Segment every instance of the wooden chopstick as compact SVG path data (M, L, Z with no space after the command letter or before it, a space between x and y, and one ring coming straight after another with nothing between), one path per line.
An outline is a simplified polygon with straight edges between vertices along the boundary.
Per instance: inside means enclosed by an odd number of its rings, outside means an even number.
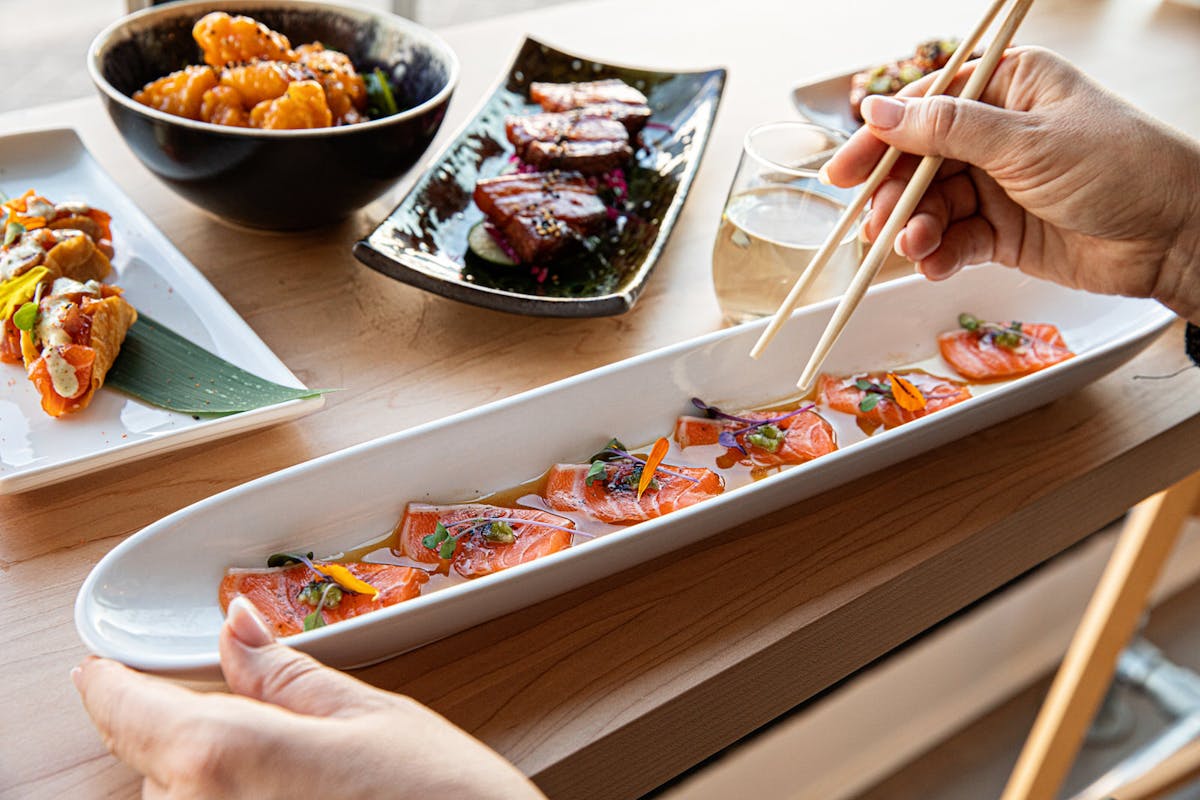
M877 189L890 173L902 152L893 146L888 148L853 201L846 209L833 230L801 274L750 352L752 358L759 358L777 334L799 303L800 299L827 264L833 253L845 237ZM967 38L963 40L925 93L925 97L945 93L962 66L974 51L995 18L1008 0L993 0L991 6Z
M801 375L797 385L801 391L807 391L813 383L819 370L875 277L893 244L895 238L908 220L943 163L943 157L926 156L922 160L841 300ZM961 95L963 99L977 100L992 77L996 67L1032 4L1033 0L1016 0L984 55L976 66Z

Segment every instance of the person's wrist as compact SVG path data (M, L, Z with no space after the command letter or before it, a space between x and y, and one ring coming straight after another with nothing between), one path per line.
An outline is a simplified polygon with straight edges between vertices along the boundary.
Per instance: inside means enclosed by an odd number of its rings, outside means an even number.
M1193 145L1190 149L1189 168L1183 174L1187 176L1182 185L1183 191L1179 199L1179 217L1161 262L1153 296L1177 314L1191 322L1200 325L1200 148Z

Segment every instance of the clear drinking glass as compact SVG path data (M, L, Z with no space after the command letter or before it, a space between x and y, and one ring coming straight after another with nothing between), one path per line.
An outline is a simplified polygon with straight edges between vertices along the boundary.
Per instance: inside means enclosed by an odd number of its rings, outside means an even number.
M773 314L833 228L853 196L853 191L822 185L817 178L818 170L849 137L844 133L808 122L789 121L762 124L747 132L739 165L727 198L713 253L713 279L717 300L728 323L737 324ZM828 263L801 300L805 304L844 293L863 255L856 224L836 249Z

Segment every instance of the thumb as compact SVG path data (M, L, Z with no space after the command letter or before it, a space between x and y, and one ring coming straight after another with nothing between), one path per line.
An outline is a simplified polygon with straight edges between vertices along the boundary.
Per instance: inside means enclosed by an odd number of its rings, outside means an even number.
M990 172L1011 159L1015 152L1022 148L1022 114L983 103L942 95L927 97L892 97L872 95L864 99L861 108L862 114L870 130L877 138L907 153L919 155L933 155L969 163Z
M261 615L245 597L239 595L230 603L226 620L220 632L219 645L222 670L227 684L234 693L277 705L302 714L318 716L352 716L394 705L394 697L345 674L321 664L311 657L278 642Z

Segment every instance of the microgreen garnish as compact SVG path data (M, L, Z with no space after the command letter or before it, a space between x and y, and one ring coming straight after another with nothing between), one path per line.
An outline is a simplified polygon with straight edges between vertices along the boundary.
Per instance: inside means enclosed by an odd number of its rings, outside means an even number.
M316 585L322 585L323 589L313 611L304 618L303 625L303 631L310 631L326 625L322 613L323 608L335 606L336 602L330 603L331 595L336 586L331 582L324 582ZM310 602L305 595L315 584L310 584L300 593L306 602ZM338 589L337 602L341 601L341 593Z
M25 303L17 310L12 319L15 326L19 329L25 331L32 331L35 324L38 312L38 303L30 301Z
M865 393L857 406L862 413L873 411L881 400L891 401L905 411L917 411L925 408L929 400L950 398L955 396L954 392L925 395L908 379L894 373L888 373L887 379L877 383L865 378L856 379L852 386Z
M305 555L294 553L283 552L270 555L267 560L267 567L272 568L285 567L303 563L313 558L313 553L309 552Z
M606 477L607 467L607 463L605 460L597 459L591 462L591 465L585 477L585 485L590 486L597 480L602 480Z
M25 226L15 221L11 221L6 225L3 246L6 247L10 245L26 231Z
M738 450L744 455L749 454L742 445L740 437L745 437L745 441L773 453L777 451L785 436L778 424L795 416L813 410L816 405L810 403L790 412L776 416L757 420L727 413L715 406L709 405L700 399L694 397L690 400L696 408L704 412L707 417L745 423L746 427L734 430L725 430L719 434L718 443L730 449ZM764 434L764 429L770 426L780 435Z
M958 318L959 325L964 329L971 332L979 333L983 342L1011 349L1016 349L1027 343L1031 337L1024 333L1022 322L1014 321L1006 326L1001 324L981 321L976 317L967 313L961 313Z
M585 479L586 485L591 486L595 481L607 477L606 464L621 461L627 461L644 468L646 460L627 451L618 439L612 438L602 450L591 456L589 469ZM652 476L661 473L682 479L698 485L699 479L656 465L651 472ZM635 469L636 477L631 475L616 483L610 483L608 487L611 490L621 486L636 487L641 479L643 473ZM652 479L647 488L658 488L657 482ZM634 477L631 484L630 477Z
M439 521L435 527L435 532L422 538L422 544L427 548L436 551L441 559L453 558L459 539L450 535L448 528Z
M376 68L371 72L363 75L366 86L368 99L368 113L371 118L378 118L396 114L399 110L391 86L391 82L387 75L380 68Z
M311 552L306 554L285 552L273 554L268 557L268 568L275 568L303 564L319 575L322 581L329 581L337 585L340 591L346 591L356 594L366 595L376 600L380 593L376 587L354 575L346 566L335 563L315 563Z
M626 456L626 447L615 437L610 439L603 449L592 455L588 460L592 462L598 461L605 462L609 462L618 460Z
M856 388L865 393L859 404L859 410L864 413L870 412L877 406L880 399L892 399L892 387L888 381L877 383L864 379L857 379L854 384Z
M516 517L478 517L455 521L448 524L440 522L436 524L434 533L421 537L423 546L438 553L441 559L451 559L455 553L459 542L477 533L490 542L505 544L515 542L516 534L513 525L549 528L591 538L591 534L556 524ZM451 530L464 525L468 527L455 535L451 535Z

